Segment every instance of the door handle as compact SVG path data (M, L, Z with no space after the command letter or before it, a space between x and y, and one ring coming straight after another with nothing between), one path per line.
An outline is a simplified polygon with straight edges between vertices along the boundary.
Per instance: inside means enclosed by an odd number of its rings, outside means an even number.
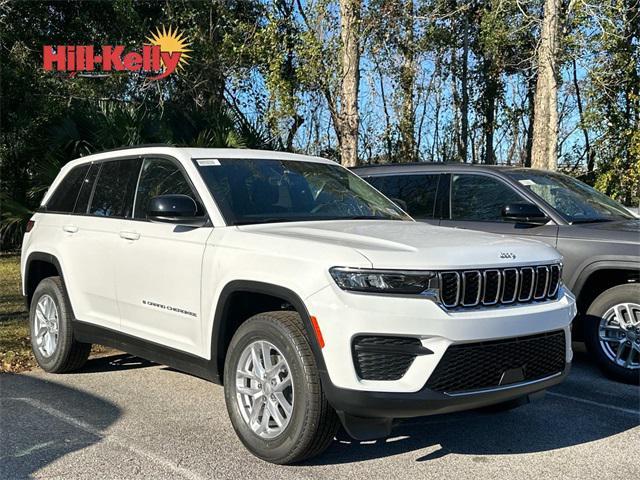
M128 240L137 240L140 238L140 234L135 232L121 231L119 235L120 235L121 238Z
M71 233L75 233L79 230L77 226L73 225L64 225L62 228L64 232Z

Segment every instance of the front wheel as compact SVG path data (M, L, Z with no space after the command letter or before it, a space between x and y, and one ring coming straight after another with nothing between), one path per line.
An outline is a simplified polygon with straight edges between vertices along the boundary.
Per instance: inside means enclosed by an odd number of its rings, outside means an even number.
M338 417L324 396L315 360L299 316L296 312L280 311L259 314L245 321L236 332L230 344L224 370L224 389L227 408L233 427L246 448L259 458L273 463L282 464L296 463L319 454L327 448L336 434L339 424Z
M588 309L585 326L585 338L588 349L604 372L611 378L627 383L640 384L640 284L628 284L614 287L605 291L595 299Z

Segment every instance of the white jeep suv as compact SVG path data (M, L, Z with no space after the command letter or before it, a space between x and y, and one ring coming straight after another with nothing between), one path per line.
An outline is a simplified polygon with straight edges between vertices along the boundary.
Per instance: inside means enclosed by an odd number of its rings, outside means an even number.
M93 343L104 344L223 384L230 421L246 447L258 457L276 463L294 463L322 452L331 442L340 424L357 440L388 436L394 419L496 405L506 409L517 405L564 379L572 357L569 325L575 313L574 297L561 284L561 256L549 246L537 242L416 223L394 203L358 177L330 160L284 153L244 150L197 149L153 146L105 152L72 161L63 168L28 225L22 249L23 292L29 303L33 350L40 365L48 372L66 372L83 366Z

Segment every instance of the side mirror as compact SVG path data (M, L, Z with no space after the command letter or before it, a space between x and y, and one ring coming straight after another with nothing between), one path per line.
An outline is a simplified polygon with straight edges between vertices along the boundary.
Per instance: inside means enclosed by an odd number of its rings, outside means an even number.
M525 224L538 225L543 225L547 223L549 219L541 209L537 205L530 203L515 203L504 206L501 212L502 218L506 221Z
M407 203L403 200L398 198L393 197L389 197L394 203L400 207L403 211L408 212L408 207Z
M151 222L172 223L181 225L196 226L202 226L206 221L205 216L199 213L198 203L190 196L179 194L173 195L161 195L152 198L149 202L147 210L147 217Z

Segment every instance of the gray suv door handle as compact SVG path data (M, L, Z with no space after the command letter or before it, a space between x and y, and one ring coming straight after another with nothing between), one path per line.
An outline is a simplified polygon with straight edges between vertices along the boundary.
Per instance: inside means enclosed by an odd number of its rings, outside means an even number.
M121 231L120 233L120 237L127 240L137 240L140 238L140 234L135 232Z
M74 225L64 225L62 228L64 232L71 233L75 233L78 231L78 227Z

